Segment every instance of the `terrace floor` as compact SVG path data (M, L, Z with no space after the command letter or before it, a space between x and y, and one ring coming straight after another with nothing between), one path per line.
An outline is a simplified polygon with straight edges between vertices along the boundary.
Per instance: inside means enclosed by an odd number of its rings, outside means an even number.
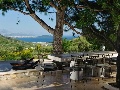
M91 90L89 89L94 90L119 90L119 89L111 87L108 83L113 82L115 82L115 78L106 78L94 77L90 77L86 79L78 81L76 81L70 80L70 72L65 70L64 71L58 70L57 71L51 72L45 72L41 74L41 72L36 72L32 73L32 75L20 74L18 75L14 74L10 76L12 78L5 78L0 79L0 90ZM58 58L67 58L69 57L70 59L71 54L67 55L69 56L64 55L61 57ZM114 52L103 52L105 53L99 52L99 54L112 53ZM90 54L92 55L95 53ZM5 76L3 75L2 75L3 77ZM2 63L1 65L3 65ZM2 74L1 72L0 74ZM116 53L115 54L116 56Z
M69 76L69 72L67 71L63 71L63 72L59 70L59 71L50 72L46 72L41 75L36 74L29 76L25 76L13 78L5 80L0 80L0 90L119 90L116 88L114 88L109 85L108 86L108 82L115 82L115 78L102 78L96 77L88 78L85 80L76 81L70 80ZM109 89L106 89L107 88Z

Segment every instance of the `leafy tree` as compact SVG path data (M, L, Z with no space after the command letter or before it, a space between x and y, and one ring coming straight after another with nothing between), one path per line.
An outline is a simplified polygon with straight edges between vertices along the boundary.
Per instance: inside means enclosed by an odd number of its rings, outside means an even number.
M45 29L50 33L53 34L54 39L53 46L53 53L55 54L59 54L63 53L62 46L62 38L64 29L64 25L65 27L66 25L72 29L72 30L76 31L74 26L73 28L72 25L72 24L70 16L71 16L75 13L76 9L75 8L78 3L78 0L1 0L0 3L0 8L3 12L3 16L7 10L12 10L17 11L24 14L24 15L28 15L30 16L36 21ZM42 18L37 15L36 12L41 12L39 13L45 12L45 14L49 14L54 13L56 16L56 26L53 28L48 25L42 20ZM55 18L50 18L50 20L52 20ZM77 33L79 33L78 31Z
M71 41L66 39L65 37L62 41L62 47L64 52L66 52L70 51Z
M22 51L21 54L21 59L25 59L33 57L32 53L30 52L32 52L31 49L26 49Z
M37 44L35 49L37 50L38 54L41 54L41 48L42 48L41 44Z
M91 50L90 46L91 48L91 44L87 41L85 37L82 36L78 38L79 41L78 46L78 50L81 51L87 51Z
M25 48L22 46L17 46L16 51L22 52L21 51Z
M120 88L120 72L119 74L120 68L120 1L118 0L113 0L115 1L111 0L110 0L106 2L104 0L100 1L97 3L101 5L103 9L107 11L111 17L111 19L110 20L114 23L111 25L115 26L111 29L109 30L111 31L106 32L104 29L104 33L103 36L105 36L106 34L107 38L106 36L107 39L112 45L117 52L118 53L117 62L117 69L116 82L118 87ZM109 33L109 37L108 35Z
M96 42L98 39L99 43L103 43L107 45L107 47L112 48L111 50L113 50L113 49L117 51L118 55L117 60L117 68L116 83L119 88L120 84L120 72L119 74L120 68L120 1L118 0L94 0L92 4L88 2L90 1L88 0L83 0L84 3L86 3L86 7L84 6L81 7L85 9L81 12L78 12L73 19L74 20L76 21L76 27L81 28L79 29L83 29L82 30L83 35L87 37L87 39L91 40L92 39ZM77 17L77 21L76 19Z
M52 50L52 46L42 46L44 47L42 51L44 51L45 54L50 54Z
M92 49L90 49L91 45L86 39L85 37L81 36L72 40L72 47L76 46L74 47L76 47L76 51L80 51L78 52L83 51L88 51Z
M64 52L69 53L67 52L72 52L83 51L87 51L91 50L91 48L92 44L91 44L87 41L85 37L81 36L76 38L75 38L71 40L63 39L63 45L62 43Z

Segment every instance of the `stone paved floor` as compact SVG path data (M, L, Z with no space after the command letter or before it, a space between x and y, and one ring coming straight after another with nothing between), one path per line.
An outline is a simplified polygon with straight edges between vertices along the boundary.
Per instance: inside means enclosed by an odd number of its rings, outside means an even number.
M47 73L49 72L45 73L41 76L37 75L39 76L33 76L27 77L27 76L20 78L20 77L18 78L5 80L1 80L0 83L0 90L108 90L103 87L104 86L108 86L107 83L108 82L114 82L115 80L115 78L108 79L108 78L103 79L101 78L97 78L97 77L95 78L84 80L78 82L77 80L76 82L69 79L69 74L68 76L67 72L54 72L50 73L52 72ZM117 90L116 88L115 90ZM101 88L102 87L104 88Z

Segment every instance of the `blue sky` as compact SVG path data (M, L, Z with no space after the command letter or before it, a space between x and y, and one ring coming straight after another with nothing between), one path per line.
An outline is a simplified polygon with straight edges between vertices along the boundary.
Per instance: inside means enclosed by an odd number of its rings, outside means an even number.
M0 13L0 30L6 30L13 33L20 33L34 35L40 36L41 35L52 35L49 33L43 28L33 19L29 16L27 16L15 11L7 11L9 12L5 13L5 16L3 16L1 10ZM54 28L55 26L55 20L56 22L55 14L50 15L46 15L37 13L47 24ZM68 31L70 32L64 33L64 35L72 35L72 31ZM53 21L49 20L49 17L52 17L54 20ZM20 21L20 23L18 24L16 24L19 19Z

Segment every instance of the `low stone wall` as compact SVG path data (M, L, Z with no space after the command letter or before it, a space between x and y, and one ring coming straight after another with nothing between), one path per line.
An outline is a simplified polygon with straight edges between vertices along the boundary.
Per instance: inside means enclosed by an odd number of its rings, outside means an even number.
M26 70L16 70L18 71L13 70L6 72L0 72L0 80L14 79L17 78L29 77L41 75L44 73L41 71L39 71L35 69L28 69Z

